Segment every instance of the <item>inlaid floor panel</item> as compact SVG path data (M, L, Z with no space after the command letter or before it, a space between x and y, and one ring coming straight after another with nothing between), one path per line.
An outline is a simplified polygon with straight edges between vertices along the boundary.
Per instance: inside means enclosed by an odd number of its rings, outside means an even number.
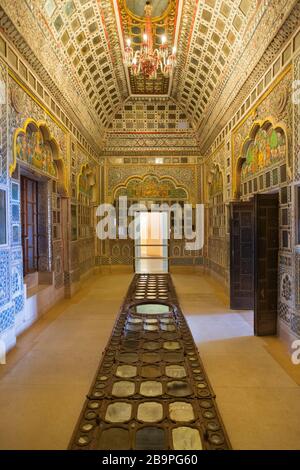
M130 286L104 353L94 381L89 392L69 447L73 449L130 450L199 450L230 449L230 444L215 401L215 397L197 350L192 335L179 305L171 277L167 275L136 275Z

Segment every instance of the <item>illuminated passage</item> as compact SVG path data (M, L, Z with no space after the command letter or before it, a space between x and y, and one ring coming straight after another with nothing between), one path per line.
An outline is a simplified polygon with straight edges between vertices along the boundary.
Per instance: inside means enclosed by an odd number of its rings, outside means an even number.
M180 309L170 275L145 275L135 275L131 284L105 351L94 381L84 404L83 409L71 440L70 449L101 450L198 450L230 449L230 444L215 402L215 397L205 372L190 330Z

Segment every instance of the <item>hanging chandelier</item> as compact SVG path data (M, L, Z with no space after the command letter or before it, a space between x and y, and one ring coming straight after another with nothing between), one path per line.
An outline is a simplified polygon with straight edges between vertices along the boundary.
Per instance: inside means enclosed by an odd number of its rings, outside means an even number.
M166 36L162 36L161 41L161 45L157 48L153 49L154 41L153 42L152 23L151 19L152 13L152 6L150 1L147 1L145 7L145 28L143 36L143 41L139 50L134 51L131 45L131 40L127 39L126 44L124 61L125 65L131 69L134 76L144 75L145 78L156 79L157 77L157 72L160 70L166 78L170 76L176 64L176 49L174 46L170 54Z

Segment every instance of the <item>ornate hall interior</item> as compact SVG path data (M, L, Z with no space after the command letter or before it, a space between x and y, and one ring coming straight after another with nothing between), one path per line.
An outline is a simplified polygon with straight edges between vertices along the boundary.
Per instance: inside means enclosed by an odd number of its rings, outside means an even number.
M300 450L300 0L0 0L0 450L263 450ZM105 234L100 229L104 214L113 214ZM130 209L124 225L123 201ZM192 244L199 231L201 242ZM185 217L178 224L178 213Z

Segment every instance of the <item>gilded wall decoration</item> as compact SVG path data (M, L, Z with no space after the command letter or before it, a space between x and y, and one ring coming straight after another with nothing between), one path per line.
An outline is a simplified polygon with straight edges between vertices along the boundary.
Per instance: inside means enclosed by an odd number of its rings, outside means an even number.
M274 128L271 123L266 122L262 127L258 128L254 136L244 143L242 154L245 158L245 160L242 166L241 173L242 180L246 179L264 170L269 167L273 166L285 161L287 153L287 143L284 130L278 127Z
M223 177L222 173L219 168L220 167L216 167L215 171L212 177L211 181L209 185L209 197L211 198L219 194L223 194Z
M234 197L237 198L240 194L240 187L241 167L246 157L248 162L243 167L243 177L250 176L266 169L281 162L286 162L287 166L286 168L288 180L292 175L292 152L288 151L292 148L292 138L291 134L292 124L292 107L291 100L292 78L291 68L287 68L270 87L253 109L251 109L246 117L232 132L231 140L232 154L232 163L233 169L232 180ZM259 129L261 130L258 137L259 142L251 143ZM288 100L280 98L280 104L278 104L278 98L283 94ZM265 136L269 132L269 137ZM285 156L283 156L283 151L285 151ZM277 137L274 135L277 131Z
M130 178L137 177L142 178L147 175L153 175L160 179L163 178L170 178L175 182L178 187L182 187L189 188L190 203L196 203L197 199L197 178L196 165L148 165L117 165L119 166L108 165L106 169L106 199L112 199L116 188L120 186L126 186L127 182Z
M218 163L210 166L210 170L208 182L208 191L209 201L208 206L207 233L208 237L207 242L207 264L212 270L225 277L225 274L227 266L227 251L225 233L225 215L224 192L224 175ZM220 149L216 156L220 159L224 149Z
M204 188L205 192L205 201L208 202L210 197L210 192L211 184L213 180L216 173L221 173L222 179L222 185L224 184L225 176L225 145L221 144L206 160L204 165L206 172L206 181L207 183Z
M30 124L26 125L24 131L17 131L17 134L15 138L15 158L32 166L51 177L57 178L57 169L54 162L54 157L52 145L56 147L54 141L49 140L44 136L40 127L36 127L32 122Z
M81 193L89 197L93 196L92 195L92 187L94 186L95 182L94 176L91 171L88 165L83 167L78 179L78 189L79 193Z
M205 153L214 140L217 134L215 130L219 124L221 129L226 125L233 116L234 112L247 98L255 86L261 80L263 71L267 71L274 61L274 59L284 48L287 38L290 38L297 29L299 25L300 3L291 1L287 2L282 0L276 1L261 2L251 20L251 26L247 27L247 32L243 39L242 43L247 44L243 54L238 52L239 46L237 45L231 60L227 61L229 70L228 71L231 75L228 80L222 75L223 78L206 109L209 119L203 119L198 130L200 135L204 135L208 137L201 146L202 153ZM237 80L244 82L242 87L239 86ZM224 110L221 120L219 110ZM261 20L253 20L257 14ZM234 106L230 106L234 102Z
M274 82L254 107L248 113L246 117L232 132L232 141L233 163L236 163L237 158L239 158L241 150L241 142L245 141L253 124L257 121L263 122L269 120L274 123L282 123L287 132L288 146L290 146L291 142L292 114L292 105L291 100L292 92L292 72L290 68L287 68ZM279 106L278 101L282 94L287 98Z
M127 196L128 199L138 200L145 199L179 200L184 201L189 199L187 190L181 187L177 187L174 181L166 177L160 178L153 175L147 175L143 178L135 178L137 177L130 178L126 185L116 189L114 196L114 200L121 196Z
M29 118L38 125L42 124L48 129L47 131L55 142L55 144L58 148L59 157L64 162L66 173L70 164L68 148L68 136L67 131L54 120L52 118L44 107L32 98L27 90L17 83L13 77L9 76L8 80L10 93L9 120L10 135L13 136L16 129L22 129ZM13 138L9 139L11 148L13 146ZM13 147L11 151L11 155L15 155ZM10 165L15 164L11 160Z
M294 115L294 125L293 132L294 138L294 177L296 180L300 180L300 130L299 132L300 126L300 103L296 102L293 107ZM300 83L300 54L295 58L294 65L294 84ZM295 99L299 98L299 92L297 87L293 91Z

